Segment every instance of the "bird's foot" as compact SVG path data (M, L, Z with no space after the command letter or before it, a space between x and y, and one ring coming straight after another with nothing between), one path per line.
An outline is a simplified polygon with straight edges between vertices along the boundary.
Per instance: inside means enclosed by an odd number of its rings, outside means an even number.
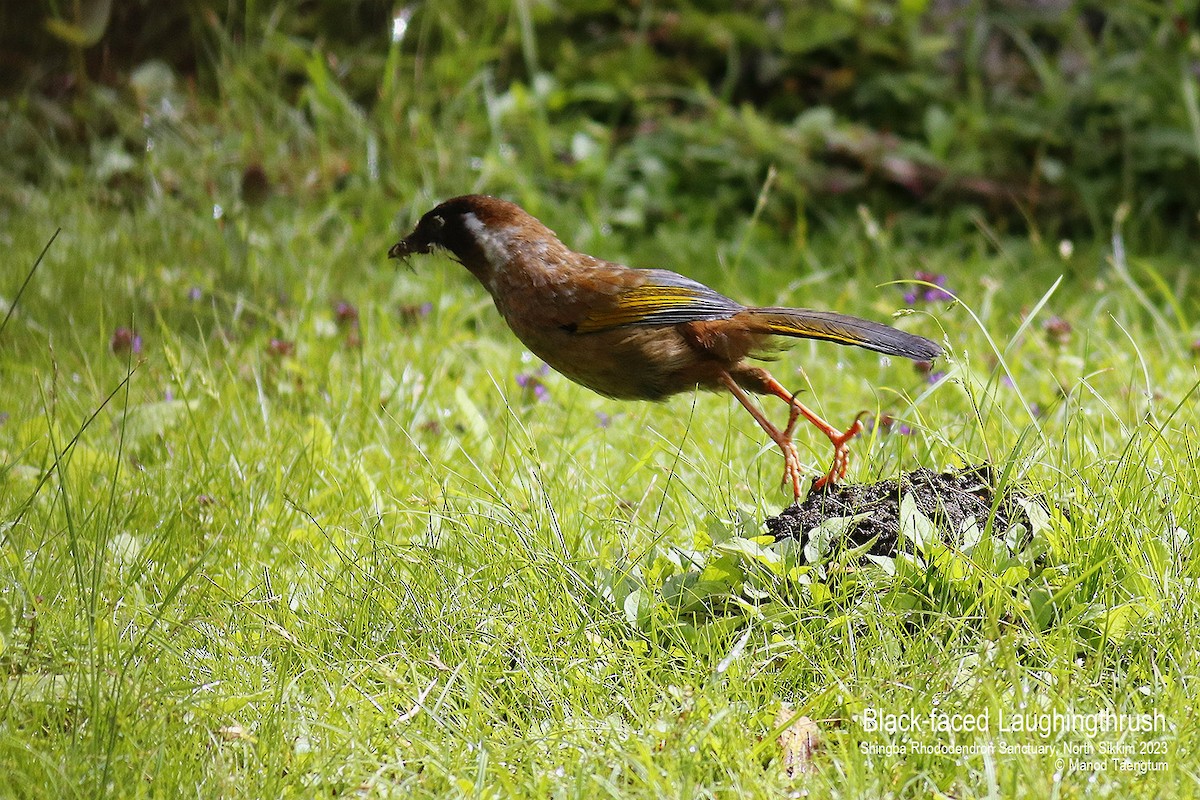
M863 430L862 418L869 412L863 411L858 414L850 427L845 431L839 434L828 434L831 442L834 446L834 458L829 470L826 475L814 481L812 490L817 491L836 484L844 478L847 472L850 458L849 442Z
M799 501L801 494L801 481L804 471L802 467L798 451L794 443L789 440L783 440L776 442L783 453L785 464L784 472L780 487L785 489L790 486L793 490L795 499Z

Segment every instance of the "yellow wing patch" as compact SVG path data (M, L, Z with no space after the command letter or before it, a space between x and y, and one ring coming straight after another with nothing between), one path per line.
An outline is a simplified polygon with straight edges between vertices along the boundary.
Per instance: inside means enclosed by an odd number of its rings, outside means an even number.
M704 304L696 302L702 295L696 290L686 287L648 284L626 290L614 298L614 304L609 308L595 310L579 323L576 329L579 334L647 321L647 317L660 313L695 308L703 308Z

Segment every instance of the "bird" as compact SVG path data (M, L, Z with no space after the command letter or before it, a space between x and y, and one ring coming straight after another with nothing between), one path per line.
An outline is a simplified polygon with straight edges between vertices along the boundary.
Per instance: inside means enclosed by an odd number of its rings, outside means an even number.
M803 466L793 438L798 419L805 418L829 439L835 451L826 475L813 481L810 491L822 490L844 480L849 464L849 444L863 429L863 411L846 430L839 430L816 414L755 361L770 357L780 348L780 336L823 340L923 362L932 361L944 352L938 343L881 323L829 311L777 306L757 307L742 304L691 278L665 269L636 269L571 250L552 230L513 202L490 196L471 194L448 199L423 215L411 233L389 248L388 257L408 262L412 256L443 252L466 268L486 288L510 329L531 352L569 379L607 397L622 400L658 400L696 389L731 393L784 454L784 486L790 485L798 503L802 495ZM750 395L776 396L789 406L789 418L782 430L772 423Z

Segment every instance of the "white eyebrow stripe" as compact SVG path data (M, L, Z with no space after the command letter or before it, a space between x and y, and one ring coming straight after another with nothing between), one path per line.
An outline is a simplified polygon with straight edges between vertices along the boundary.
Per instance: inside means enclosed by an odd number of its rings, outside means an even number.
M493 271L503 269L507 264L510 258L508 227L497 230L489 228L472 212L465 212L463 216L464 225L474 236Z

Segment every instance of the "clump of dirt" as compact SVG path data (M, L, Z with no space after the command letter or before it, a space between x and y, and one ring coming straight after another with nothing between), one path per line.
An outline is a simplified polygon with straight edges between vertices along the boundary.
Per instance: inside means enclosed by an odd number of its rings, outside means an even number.
M995 535L1003 536L1016 524L1023 524L1026 531L1032 530L1029 516L1018 500L1033 500L1028 496L1010 488L1002 493L997 504L995 472L990 464L980 464L952 473L939 473L927 468L919 468L896 479L867 485L843 485L812 492L803 500L764 522L776 540L791 538L805 546L809 532L828 519L867 515L845 532L844 541L832 543L834 551L855 548L875 539L866 554L893 557L902 549L912 552L912 541L907 536L901 549L901 500L910 497L918 510L932 521L946 542L953 543L972 516L981 530L986 526L995 504L995 517L991 527Z

